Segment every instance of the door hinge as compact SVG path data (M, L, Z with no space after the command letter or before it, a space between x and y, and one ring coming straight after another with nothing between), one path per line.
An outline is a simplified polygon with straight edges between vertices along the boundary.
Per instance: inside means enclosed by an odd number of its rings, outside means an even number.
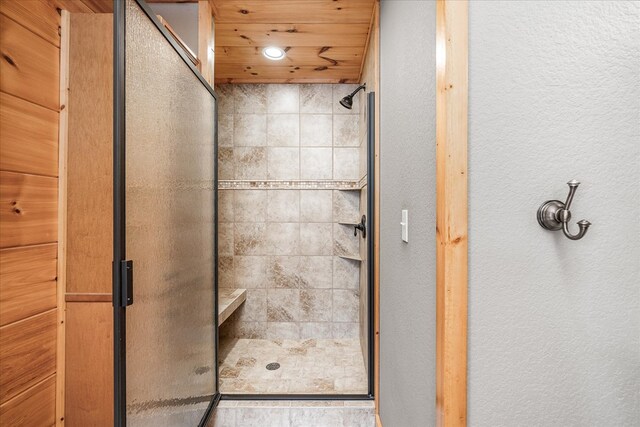
M133 304L133 260L122 260L120 263L120 272L121 294L121 301L120 301L122 308Z

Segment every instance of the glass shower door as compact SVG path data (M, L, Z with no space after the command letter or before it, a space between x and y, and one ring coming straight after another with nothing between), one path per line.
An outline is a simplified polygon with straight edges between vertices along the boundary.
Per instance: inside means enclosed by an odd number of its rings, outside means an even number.
M116 424L134 426L195 426L203 423L217 396L217 372L216 365L217 323L215 290L216 218L216 99L212 90L142 0L115 1L116 51L114 128L115 132L114 194L115 200L114 298L116 345Z

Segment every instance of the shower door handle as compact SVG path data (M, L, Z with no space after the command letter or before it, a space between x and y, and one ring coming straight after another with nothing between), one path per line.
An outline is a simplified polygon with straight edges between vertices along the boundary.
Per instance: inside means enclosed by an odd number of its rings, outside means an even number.
M354 228L354 236L356 236L359 229L362 233L362 238L365 239L366 237L366 217L367 216L363 215L360 223L355 225Z

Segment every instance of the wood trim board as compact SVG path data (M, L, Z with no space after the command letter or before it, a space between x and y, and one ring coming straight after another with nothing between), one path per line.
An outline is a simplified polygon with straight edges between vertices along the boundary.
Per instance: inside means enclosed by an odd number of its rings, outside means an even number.
M63 48L67 45L67 53L62 64L66 68L60 80L65 79L65 101L61 102L66 112L66 124L61 123L60 148L60 191L66 194L59 211L65 218L65 234L59 237L64 248L64 286L59 305L65 307L66 334L63 353L66 366L64 383L65 403L58 411L64 412L64 423L70 425L92 425L98 419L103 425L113 424L113 353L111 277L112 247L112 114L113 102L112 61L113 19L111 15L74 13L68 16L67 31L63 33ZM88 158L95 159L89 168L85 167Z
M66 335L65 327L66 305L65 299L66 287L67 219L67 164L68 142L68 114L69 84L69 35L70 13L64 10L61 11L60 26L60 102L58 146L58 241L57 266L57 296L58 318L56 364L56 389L55 418L56 426L64 426L65 414L65 341Z
M214 52L215 46L213 13L209 1L205 0L198 1L198 49L199 69L204 78L213 86L214 82Z
M436 238L437 245L436 280L436 413L438 426L465 426L467 421L467 306L468 265L467 146L468 116L468 0L438 0L436 6Z
M112 293L67 293L65 297L65 301L68 302L112 302Z

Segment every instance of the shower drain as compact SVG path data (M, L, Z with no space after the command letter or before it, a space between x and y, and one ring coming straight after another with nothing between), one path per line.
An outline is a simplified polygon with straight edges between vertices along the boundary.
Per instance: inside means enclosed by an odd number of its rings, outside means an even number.
M275 362L274 363L270 363L266 365L266 369L269 370L276 370L280 368L280 364Z

